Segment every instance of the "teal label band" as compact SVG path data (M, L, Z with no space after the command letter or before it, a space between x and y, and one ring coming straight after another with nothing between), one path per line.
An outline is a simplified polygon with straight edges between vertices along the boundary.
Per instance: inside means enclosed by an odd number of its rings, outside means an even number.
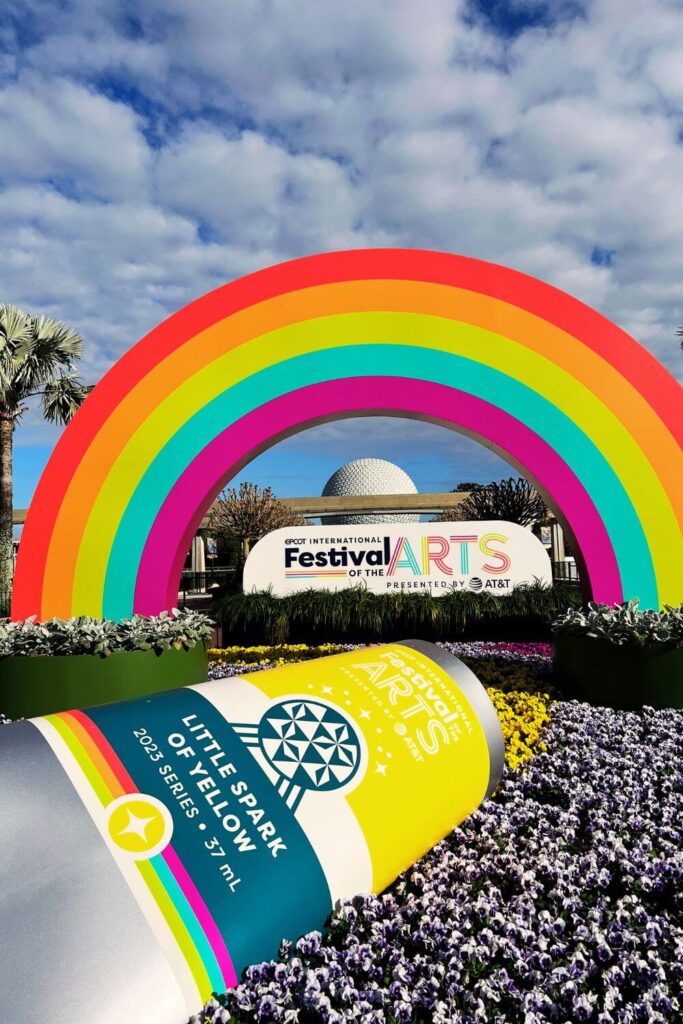
M69 1007L54 1024L69 1024L88 991L112 993L112 1020L165 1021L187 1019L211 994L236 985L246 965L277 957L279 943L323 926L336 900L383 889L472 811L499 780L502 767L502 737L493 707L472 673L453 658L417 641L350 651L321 661L288 665L252 676L219 680L122 703L56 713L9 728L9 736L41 735L56 759L55 774L69 780L87 820L65 859L59 852L79 821L68 801L57 802L49 840L27 873L39 883L38 934L27 933L15 960L36 958L41 931L58 928L73 964L82 965L91 986L70 983L60 990L60 1005ZM16 864L29 859L37 843L25 793L43 788L38 759L28 752L10 786L17 795L5 825ZM58 886L49 905L42 890L56 856ZM87 920L90 901L112 924L102 941L100 923ZM85 876L92 880L96 899L82 889ZM99 950L96 968L92 969L92 948ZM143 1011L151 999L159 1010Z
M194 690L184 689L141 700L92 708L86 714L120 760L139 792L161 802L170 812L170 846L175 856L165 858L165 865L181 886L186 871L227 946L237 976L245 966L262 958L268 949L275 956L282 936L296 937L317 926L329 915L333 903L325 876L314 851L291 808L259 764L252 750L258 742L258 723L231 723L207 700ZM145 829L154 829L154 813L134 808L108 829L114 842L126 844L132 853L148 841Z

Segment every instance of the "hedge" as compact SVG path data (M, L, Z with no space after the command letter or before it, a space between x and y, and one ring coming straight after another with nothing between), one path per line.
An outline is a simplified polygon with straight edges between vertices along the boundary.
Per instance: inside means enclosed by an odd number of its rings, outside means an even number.
M213 623L206 615L186 609L174 609L172 613L164 611L157 616L134 615L131 619L116 621L81 616L65 620L55 618L40 622L33 617L25 620L0 622L0 657L36 657L89 655L107 657L116 652L152 650L159 654L167 650L189 650L199 643L207 644L213 632Z
M544 640L550 637L550 621L569 608L581 605L579 590L561 586L524 585L516 588L508 596L500 597L492 593L457 591L435 598L428 595L405 593L375 594L362 587L333 591L309 589L286 597L278 597L267 591L226 595L216 604L216 619L223 629L223 644L346 643L385 642L416 637L427 639L512 639Z

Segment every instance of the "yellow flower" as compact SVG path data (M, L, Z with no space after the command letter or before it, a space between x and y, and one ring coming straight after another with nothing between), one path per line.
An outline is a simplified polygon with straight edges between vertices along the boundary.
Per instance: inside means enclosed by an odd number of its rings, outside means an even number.
M505 758L509 768L518 769L536 753L545 749L545 745L542 741L542 735L550 720L548 707L550 699L547 693L532 694L522 691L511 691L504 693L496 688L488 688L487 691L495 707L501 723L505 744Z
M262 645L249 647L233 646L222 648L210 648L208 654L210 663L217 664L262 664L278 662L282 663L323 656L338 652L342 649L339 645L327 644L312 646L303 644Z

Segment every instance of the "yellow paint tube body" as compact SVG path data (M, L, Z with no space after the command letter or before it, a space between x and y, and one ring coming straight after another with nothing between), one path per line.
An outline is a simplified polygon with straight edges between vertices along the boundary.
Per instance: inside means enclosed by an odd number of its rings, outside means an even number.
M1 807L6 825L0 844L5 869L1 924L15 936L0 969L0 1020L20 1024L26 990L54 1024L64 1024L76 1016L100 1024L131 1018L155 1024L178 1024L212 993L234 985L246 965L276 955L280 940L321 926L338 899L383 888L470 814L497 785L503 769L503 738L495 710L473 672L444 650L422 641L405 641L192 686L136 700L48 716L3 728L0 734ZM48 895L44 883L46 870L55 881Z

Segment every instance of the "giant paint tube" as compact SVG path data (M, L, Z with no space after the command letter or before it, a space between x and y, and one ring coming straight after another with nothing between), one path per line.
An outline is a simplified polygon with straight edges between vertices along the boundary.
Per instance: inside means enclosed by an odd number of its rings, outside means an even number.
M337 899L383 888L479 805L500 781L504 742L495 710L474 674L450 654L428 643L410 640L162 693L148 698L55 714L0 729L0 1022L14 1024L35 1020L97 1024L181 1024L213 992L235 985L245 965L276 956L280 940L321 927Z

